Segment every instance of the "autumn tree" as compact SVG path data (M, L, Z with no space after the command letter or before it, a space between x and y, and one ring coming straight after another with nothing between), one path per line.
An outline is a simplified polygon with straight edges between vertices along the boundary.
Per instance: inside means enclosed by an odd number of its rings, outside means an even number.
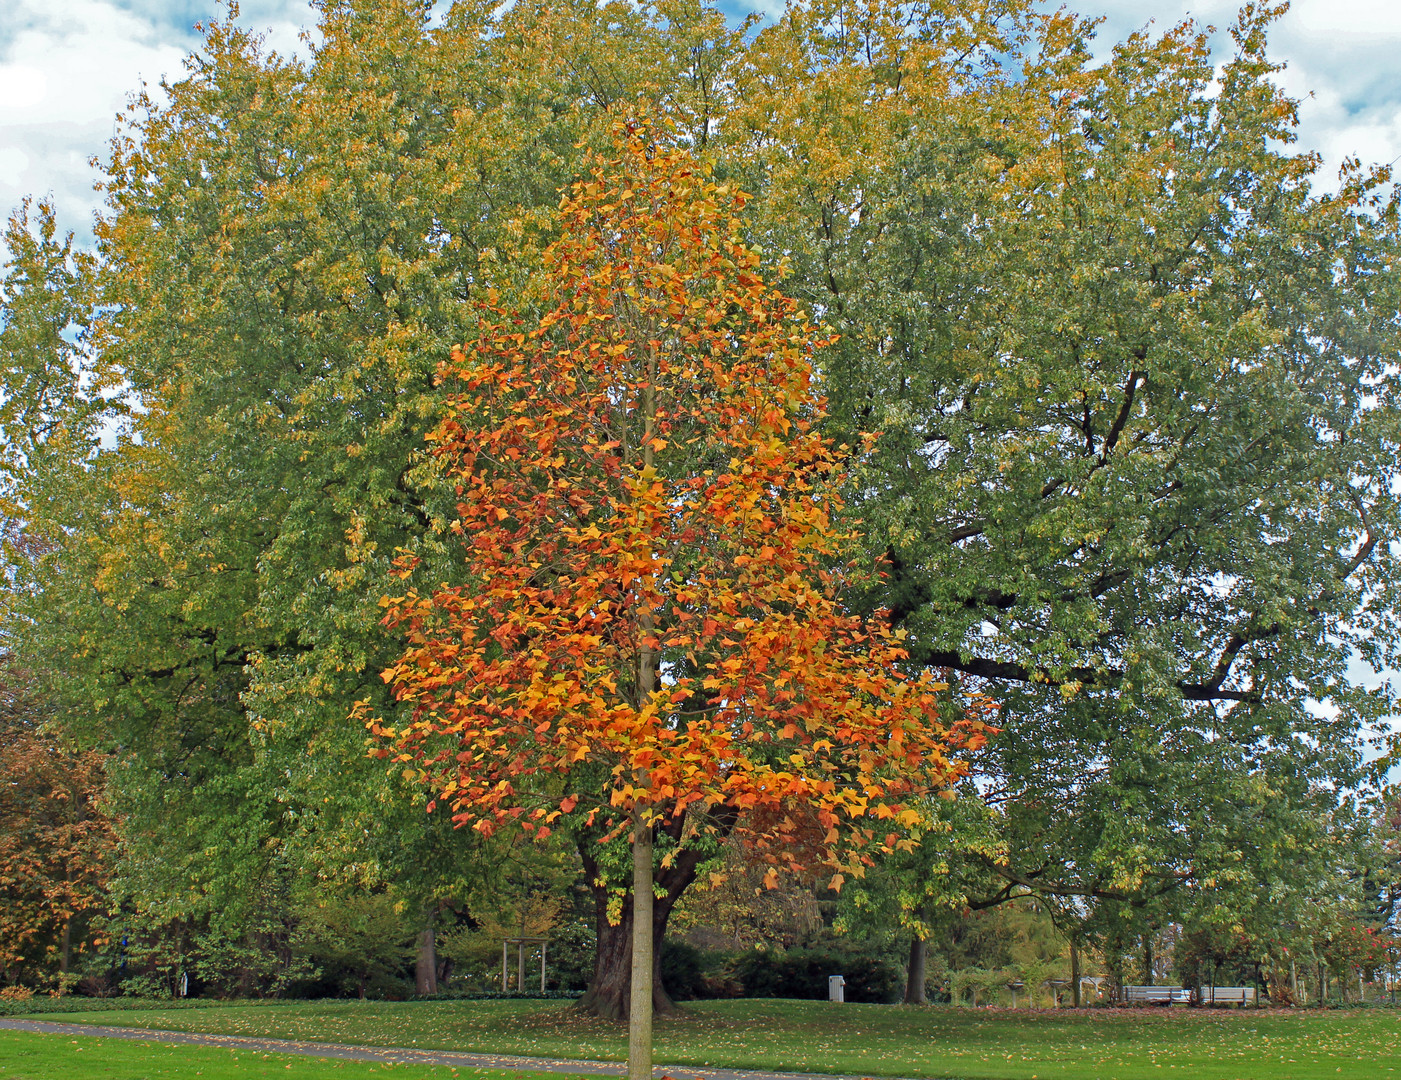
M32 678L6 655L0 663L0 826L0 970L8 983L23 979L67 989L75 978L73 960L101 943L101 933L94 919L106 913L107 882L117 851L113 824L101 802L104 777L103 755L73 747L52 724L52 709L46 708Z
M759 255L741 239L742 193L715 183L690 153L667 145L646 124L618 127L615 159L598 162L561 205L561 238L544 253L543 316L498 307L447 366L448 416L429 437L458 498L453 531L463 548L465 583L388 597L386 622L407 640L404 656L383 674L406 709L402 719L370 721L389 755L433 789L458 822L489 832L508 822L545 834L566 814L631 839L632 850L630 994L616 1004L630 1019L630 1076L650 1076L656 832L679 821L684 842L728 809L753 850L779 865L793 865L809 850L838 869L832 884L861 869L860 851L883 837L882 822L910 814L902 799L946 786L960 771L945 753L978 729L950 732L936 720L935 683L900 676L897 635L842 608L841 457L815 427L823 408L811 367L822 334L759 273Z

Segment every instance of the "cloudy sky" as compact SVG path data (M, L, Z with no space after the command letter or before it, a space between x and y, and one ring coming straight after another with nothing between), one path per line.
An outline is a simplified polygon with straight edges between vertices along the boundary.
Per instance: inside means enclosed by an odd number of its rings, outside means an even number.
M54 194L64 224L85 235L96 204L88 159L102 152L127 94L139 85L180 76L182 57L199 42L193 24L223 12L219 0L4 0L5 17L0 23L0 211L8 212L26 194ZM1303 100L1301 144L1324 153L1331 173L1344 155L1356 152L1364 161L1389 162L1401 155L1401 80L1395 60L1401 49L1401 5L1394 0L1296 0L1273 36L1273 53L1289 65L1282 78L1291 93ZM1190 14L1205 23L1229 27L1237 6L1234 0L1071 0L1069 7L1107 17L1101 37L1106 46L1151 21L1166 27ZM307 0L242 0L242 22L268 31L270 41L283 51L298 49L298 30L315 19ZM758 9L779 10L780 0L756 0ZM724 0L726 9L741 10L746 0Z

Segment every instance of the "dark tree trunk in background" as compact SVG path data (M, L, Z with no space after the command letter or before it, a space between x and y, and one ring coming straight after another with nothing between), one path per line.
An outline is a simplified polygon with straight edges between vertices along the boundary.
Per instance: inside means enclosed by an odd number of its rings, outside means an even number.
M1110 982L1112 1000L1116 1002L1120 1000L1125 979L1124 960L1124 953L1126 943L1118 933L1111 932L1106 941L1105 956L1107 972Z
M907 981L904 998L904 1004L927 1004L927 999L925 991L926 975L927 941L918 934L913 934L911 939L908 968Z
M627 1020L630 1009L633 909L631 889L623 898L619 920L615 926L608 921L608 888L598 884L599 869L596 857L596 836L580 834L579 845L584 871L594 899L597 942L594 973L588 988L575 1007L587 1013L616 1020ZM676 1010L661 979L661 964L666 927L675 904L695 879L699 866L709 856L688 847L676 855L669 867L656 867L654 904L653 911L653 1006L655 1013L667 1016ZM722 839L734 827L738 811L724 807L712 812ZM669 834L673 840L679 840L683 825L682 820L668 821L653 832Z
M436 952L436 922L438 915L438 908L436 904L427 909L425 925L418 935L415 977L417 995L436 994L438 968Z
M1073 1006L1078 1009L1082 1006L1081 977L1080 959L1077 938L1078 934L1071 934L1070 940L1071 978L1073 989Z

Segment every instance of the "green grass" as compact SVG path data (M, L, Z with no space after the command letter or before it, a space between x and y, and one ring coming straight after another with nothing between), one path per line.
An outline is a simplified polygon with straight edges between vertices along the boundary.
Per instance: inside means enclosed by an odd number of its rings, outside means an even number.
M571 1080L564 1074L347 1061L209 1047L160 1045L105 1038L79 1038L67 1035L0 1031L0 1080L54 1080L67 1077L76 1080L148 1080L198 1078L205 1080L458 1080Z
M678 1018L660 1019L655 1030L658 1063L980 1080L1401 1080L1401 1012L1390 1010L1268 1012L1176 1010L995 1011L760 1000L694 1002ZM254 1005L213 1010L86 1013L65 1018L75 1022L362 1044L622 1060L627 1048L623 1026L581 1016L563 1004L524 1001L387 1003L326 1002L265 1008Z

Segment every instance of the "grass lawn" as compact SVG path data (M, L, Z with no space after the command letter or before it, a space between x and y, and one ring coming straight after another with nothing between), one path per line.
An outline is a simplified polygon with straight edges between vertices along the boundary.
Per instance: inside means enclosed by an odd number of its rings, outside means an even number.
M1401 1080L1401 1012L1388 1010L1268 1012L1145 1009L1141 1010L1027 1011L920 1008L771 1000L692 1002L680 1017L657 1021L657 1063L913 1077L950 1077L991 1080ZM623 1026L580 1016L564 1003L517 1001L370 1003L325 1001L265 1008L254 1005L204 1010L84 1013L47 1017L66 1021L359 1044L622 1060L627 1050Z
M198 1077L202 1080L429 1080L571 1080L563 1074L345 1061L207 1047L150 1044L111 1039L0 1031L0 1080L54 1080L67 1077L76 1080L172 1080Z

